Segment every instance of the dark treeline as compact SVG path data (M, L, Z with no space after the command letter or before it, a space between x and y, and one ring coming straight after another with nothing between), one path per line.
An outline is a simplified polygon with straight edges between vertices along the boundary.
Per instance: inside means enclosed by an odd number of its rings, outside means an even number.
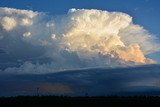
M31 106L35 105L40 106L44 105L63 106L76 106L74 107L81 106L100 106L121 106L146 106L150 105L152 106L156 106L160 105L160 97L156 96L126 96L128 97L120 96L108 96L90 97L89 96L83 97L78 97L60 96L19 96L15 97L1 97L0 100L0 106Z

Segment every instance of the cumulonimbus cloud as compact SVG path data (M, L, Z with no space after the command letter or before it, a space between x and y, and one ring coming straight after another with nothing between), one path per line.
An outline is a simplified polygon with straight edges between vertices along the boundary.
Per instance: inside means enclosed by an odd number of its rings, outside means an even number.
M0 56L6 64L11 62L14 63L18 63L19 67L10 68L6 68L6 72L17 70L18 71L24 71L24 69L29 69L38 70L42 72L40 68L45 72L44 68L49 68L48 73L52 69L58 70L63 69L68 69L89 67L104 66L121 66L145 64L152 64L157 62L146 57L147 54L155 52L160 50L160 44L156 42L156 37L150 34L149 32L139 25L134 24L132 21L132 17L127 14L119 12L111 12L93 9L70 9L66 15L54 17L48 15L42 12L34 12L30 10L22 10L10 8L0 8L0 47L6 52L0 55Z

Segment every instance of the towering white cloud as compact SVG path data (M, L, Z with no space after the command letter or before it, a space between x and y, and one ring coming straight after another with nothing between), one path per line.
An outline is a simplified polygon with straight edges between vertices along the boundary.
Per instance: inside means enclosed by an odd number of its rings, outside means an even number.
M67 21L69 26L69 30L64 34L63 38L64 42L68 47L71 51L75 51L79 52L82 50L98 52L100 52L104 54L109 54L116 58L118 58L128 62L129 61L135 62L138 63L152 63L155 61L145 58L145 54L149 52L153 52L155 50L159 50L158 45L153 42L153 38L152 37L148 32L138 25L134 25L132 21L132 19L129 15L122 13L115 12L111 12L96 10L79 10L73 9L69 11L69 17Z
M92 9L91 10L83 9L70 9L66 15L62 16L55 17L49 16L44 13L40 12L34 12L30 10L23 10L8 8L0 8L0 46L7 54L0 55L0 58L7 63L18 63L19 68L14 68L10 67L3 71L8 72L15 70L21 72L27 72L26 70L38 72L39 71L44 72L42 71L52 72L53 68L55 70L90 67L103 66L122 66L142 64L151 64L156 62L151 59L144 57L148 54L160 50L160 44L155 41L155 37L142 27L139 25L135 25L132 21L132 17L124 13L118 12L111 12ZM31 63L25 63L29 61Z

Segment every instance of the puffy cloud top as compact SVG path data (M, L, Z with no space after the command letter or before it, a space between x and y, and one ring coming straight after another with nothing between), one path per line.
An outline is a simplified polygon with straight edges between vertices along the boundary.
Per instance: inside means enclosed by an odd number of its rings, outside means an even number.
M15 14L15 17L18 16L16 17L20 16L18 17L24 17L33 18L39 14L38 12L34 12L30 10L23 10L11 8L6 8L8 7L4 8L1 7L0 10L0 16L7 16L5 15L10 16L14 16Z
M4 30L5 29L7 31L9 31L13 29L15 26L16 28L16 22L14 18L8 17L6 16L2 18L1 23L1 24Z

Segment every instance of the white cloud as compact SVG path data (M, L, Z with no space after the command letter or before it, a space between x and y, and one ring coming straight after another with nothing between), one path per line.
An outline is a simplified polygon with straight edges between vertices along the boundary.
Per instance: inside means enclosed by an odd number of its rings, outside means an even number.
M14 18L5 16L5 17L2 18L1 23L2 26L4 30L9 31L13 29L15 26L16 28L16 22Z
M119 58L126 61L132 61L138 63L148 63L148 61L144 54L146 54L150 52L153 52L160 49L158 44L154 43L153 40L153 35L151 35L144 29L141 26L133 24L132 19L133 18L128 15L123 13L115 12L110 12L98 10L87 10L83 9L81 10L71 9L68 15L69 15L66 19L68 23L69 24L65 24L69 27L68 31L64 33L63 39L63 43L72 51L81 52L81 50L92 51L97 52L97 51L107 55L108 53L112 56L114 56L118 55L118 59ZM133 47L132 48L130 47L135 45L132 45L137 43L138 49ZM127 54L125 56L119 51L122 51ZM132 50L131 55L127 52L131 49ZM126 48L128 50L121 50L122 48ZM136 55L138 51L139 55Z
M23 10L11 8L4 7L6 8L0 7L0 16L15 16L13 15L17 16L26 17L31 18L31 19L35 17L39 14L41 13L38 12L34 12L30 10Z
M26 32L22 35L25 37L31 37L31 32Z
M30 19L26 18L23 18L21 23L23 27L24 26L29 26L33 24L33 23Z
M56 35L55 34L51 34L51 38L54 40L56 40Z
M5 70L6 72L16 70L20 72L26 69L27 70L36 69L36 73L40 69L45 72L44 68L50 67L49 71L55 69L55 70L62 69L68 69L89 67L104 66L124 66L142 64L146 64L155 63L154 61L145 57L148 53L152 53L160 50L160 44L155 42L155 37L142 27L139 25L135 25L132 21L132 17L127 14L119 12L111 12L93 9L90 10L86 9L71 9L67 14L62 16L56 17L49 16L44 13L35 12L28 10L23 10L8 8L0 8L0 31L1 29L0 38L0 46L2 46L8 54L5 54L2 58L0 55L0 58L6 61L11 57L15 61L20 60L23 62L19 68L9 68ZM32 63L25 63L29 61ZM34 63L37 62L37 64Z

